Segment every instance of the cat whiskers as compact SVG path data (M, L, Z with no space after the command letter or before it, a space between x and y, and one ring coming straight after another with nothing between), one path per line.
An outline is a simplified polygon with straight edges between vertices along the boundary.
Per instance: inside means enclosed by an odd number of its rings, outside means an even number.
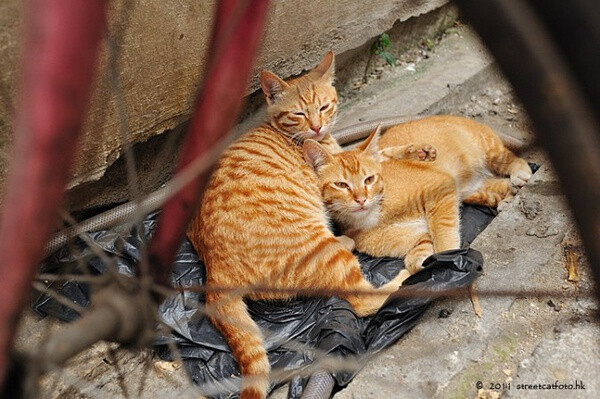
M288 136L292 142L294 142L296 145L301 146L303 143L305 138L304 136L304 132L301 131L294 134L292 136Z

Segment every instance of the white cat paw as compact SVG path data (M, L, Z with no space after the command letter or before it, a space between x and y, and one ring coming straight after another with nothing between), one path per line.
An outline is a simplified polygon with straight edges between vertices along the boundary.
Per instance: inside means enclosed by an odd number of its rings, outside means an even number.
M532 175L530 172L520 171L510 176L511 190L514 194L519 189L523 187L530 179Z

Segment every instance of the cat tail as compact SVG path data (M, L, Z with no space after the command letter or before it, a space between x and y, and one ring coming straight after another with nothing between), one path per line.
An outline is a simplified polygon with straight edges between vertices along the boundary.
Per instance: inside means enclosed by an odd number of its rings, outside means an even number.
M265 348L262 334L257 324L252 320L241 295L237 294L226 294L209 291L206 295L206 305L212 322L224 337L238 363L241 372L242 382L241 399L261 399L266 398L269 385L269 378L270 366Z
M498 137L504 146L511 151L516 154L518 154L532 145L530 144L532 143L518 139L506 133L494 129L494 132Z

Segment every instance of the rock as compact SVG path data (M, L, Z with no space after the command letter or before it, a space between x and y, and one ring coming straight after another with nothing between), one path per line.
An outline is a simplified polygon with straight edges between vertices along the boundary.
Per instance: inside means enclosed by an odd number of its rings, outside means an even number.
M526 235L530 236L534 236L540 238L544 238L557 235L559 234L559 231L557 227L546 225L542 225L540 226L536 226L529 229L526 233Z
M519 202L519 208L526 218L531 220L535 219L542 209L541 202L530 198L521 198Z

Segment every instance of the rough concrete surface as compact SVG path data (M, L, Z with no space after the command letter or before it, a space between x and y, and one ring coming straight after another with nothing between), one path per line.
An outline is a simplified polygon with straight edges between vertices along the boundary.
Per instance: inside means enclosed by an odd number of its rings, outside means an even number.
M529 184L508 204L471 246L485 255L484 274L476 283L483 314L479 317L475 315L471 302L465 298L440 300L430 307L417 326L396 344L368 363L348 387L336 394L336 398L425 398L570 397L595 398L600 396L600 384L595 380L600 371L598 304L591 297L593 290L590 274L584 256L579 261L580 282L568 282L563 257L563 247L568 242L581 249L558 183L547 158L538 149L523 154L528 159L542 165ZM512 90L493 66L491 59L471 31L465 27L451 28L430 50L420 47L401 55L399 67L391 68L376 62L366 85L357 76L355 86L344 94L340 125L347 125L384 116L424 112L463 114L481 120L513 136L531 140L531 131L521 106L512 96ZM106 366L113 361L106 357L106 346L100 346L79 356L67 370L69 381L79 382L68 390L57 388L56 398L121 397L117 372ZM170 371L167 378L160 378L153 374L144 381L145 390L141 397L177 397L190 386L179 371ZM136 392L144 355L131 356L128 352L118 351L120 367L128 377L126 383L130 392ZM563 383L583 382L586 390L560 390L518 389L517 384L551 384L556 381ZM34 321L27 319L21 336L40 336L44 330ZM489 290L515 291L506 296L487 296ZM274 394L275 399L285 397L284 388Z
M107 45L103 43L90 109L85 125L78 158L70 186L100 178L106 169L121 156L124 144L142 142L175 127L189 118L194 97L202 76L216 1L176 0L172 1L142 0L110 2L109 31L121 44L118 60L117 80L109 78ZM263 44L256 63L254 77L262 69L270 69L284 77L295 75L315 65L328 49L340 53L361 46L372 38L391 28L395 22L428 12L445 4L449 0L387 0L375 2L324 0L280 0L272 2ZM8 0L0 3L0 38L5 39L0 41L0 88L6 101L0 101L0 149L7 153L11 140L12 113L10 107L1 106L14 100L18 79L19 35L24 12L20 0ZM258 88L257 79L253 78L249 84L249 93ZM120 113L126 116L124 125L120 119Z
M440 301L429 310L418 326L396 345L364 369L350 386L335 397L346 398L382 397L441 398L465 398L478 396L477 382L481 381L487 391L503 392L511 397L596 397L600 387L595 377L600 370L598 343L600 332L593 318L597 312L597 304L586 297L592 293L589 283L590 276L586 273L579 285L566 282L566 271L563 265L561 244L573 234L573 228L555 179L547 166L543 166L533 180L471 245L483 253L485 258L485 274L477 281L477 290L510 290L518 293L502 298L480 296L483 317L477 318L468 299ZM570 391L540 392L517 390L517 384L573 382L578 379L586 384L586 391ZM537 216L530 218L522 209L521 203L538 200L542 207ZM530 233L533 228L547 231L548 226L555 228L555 233L542 238ZM535 297L529 294L553 289L558 294ZM443 309L451 313L446 319L438 317ZM381 386L390 390L382 394Z
M599 330L597 320L598 304L590 298L593 292L587 265L582 261L579 267L583 277L579 283L568 282L563 257L563 243L570 242L580 245L558 184L547 159L536 150L524 156L542 165L531 181L472 244L485 257L484 274L477 282L483 316L477 317L468 299L440 301L430 308L418 325L394 346L366 366L349 386L337 394L336 398L404 398L587 397L598 397L600 388L596 378L600 371ZM411 91L403 90L404 81L393 83L387 81L385 73L406 75L405 71L386 71L381 80L365 90L374 96L367 104L347 104L347 117L366 119L387 114L380 109L409 109L419 112L419 98L427 98L436 103L426 106L426 113L450 113L466 115L485 122L501 131L531 142L528 122L519 103L512 98L510 85L504 82L475 38L467 31L460 28L441 41L429 58L415 63ZM583 382L586 389L540 389L540 384ZM485 290L516 291L507 297L485 296ZM456 87L453 82L461 72L472 76ZM535 293L549 290L554 293L537 297ZM368 109L375 104L379 110L374 113ZM436 102L435 92L445 96ZM396 85L392 90L384 90L388 85ZM449 77L440 71L450 71ZM436 71L429 76L427 70Z

